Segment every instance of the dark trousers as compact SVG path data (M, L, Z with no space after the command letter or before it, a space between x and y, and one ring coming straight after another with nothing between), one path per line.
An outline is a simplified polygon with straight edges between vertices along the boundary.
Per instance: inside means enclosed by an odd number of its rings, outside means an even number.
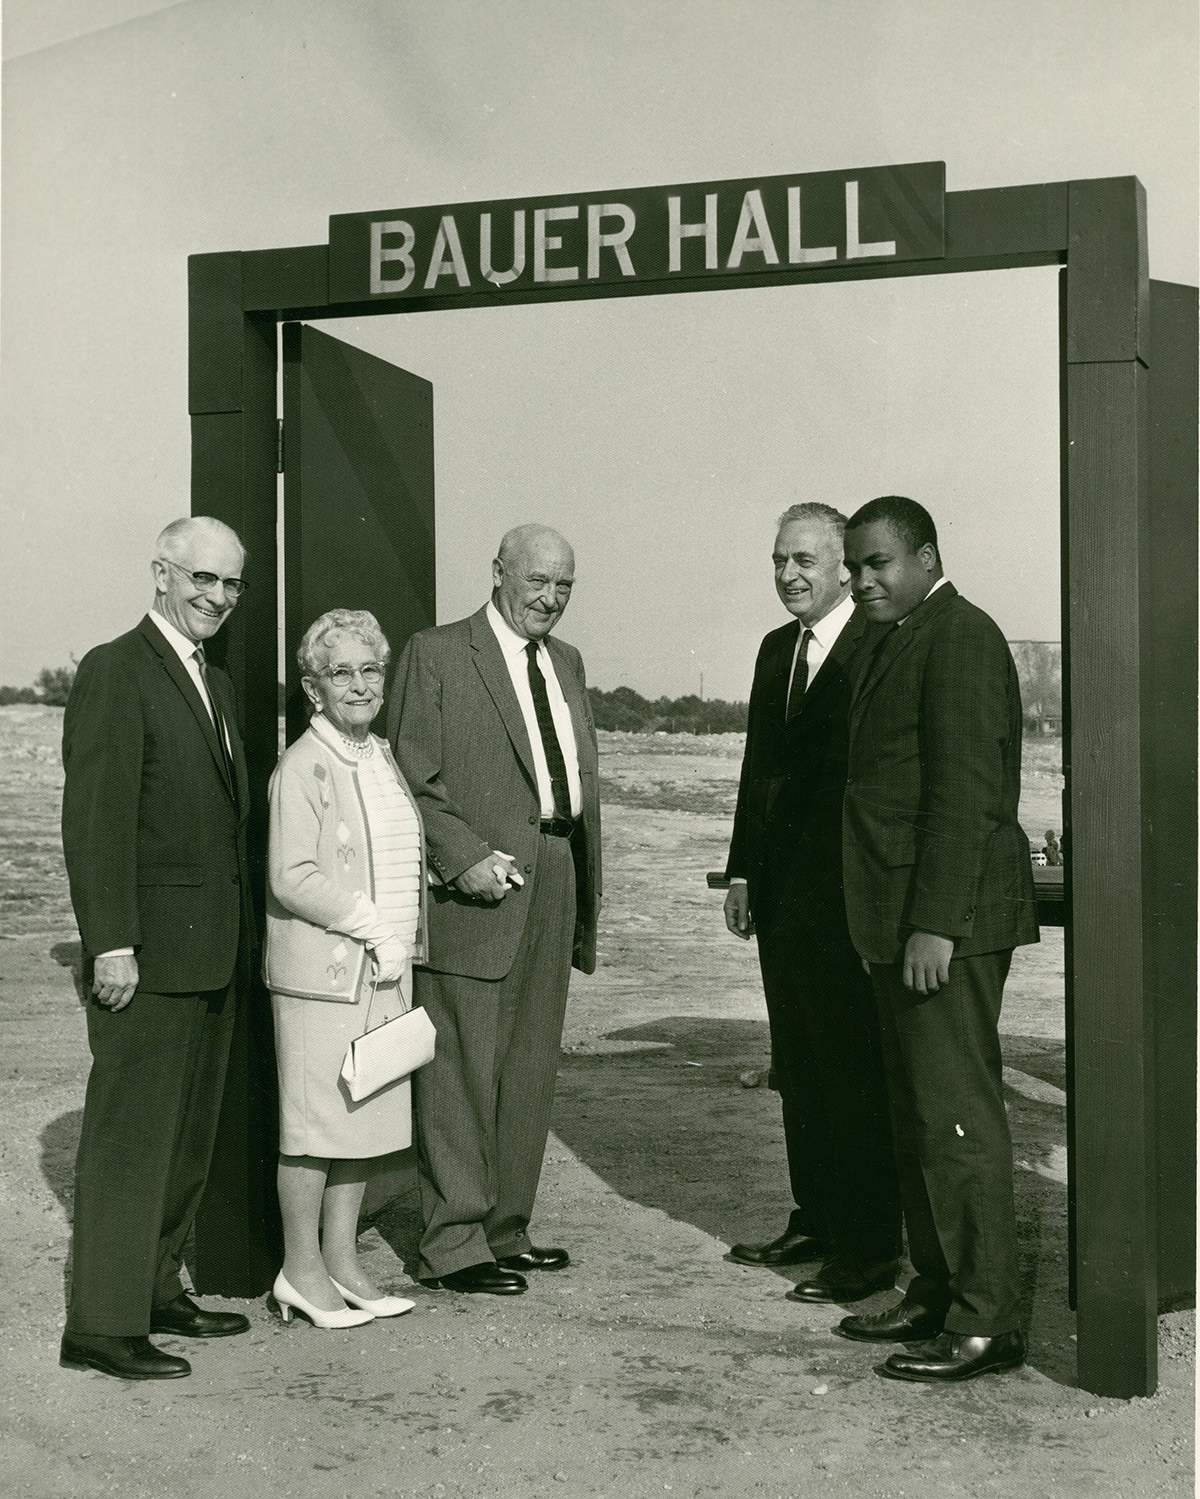
M419 968L414 971L414 1000L425 1007L437 1030L436 1058L413 1076L414 1108L423 1221L420 1278L432 1278L529 1249L528 1233L550 1122L568 989L576 913L575 878L570 841L543 835L532 885L504 899L530 899L530 908L513 966L504 980L488 981Z
M946 1330L965 1335L996 1336L1019 1326L1019 1291L1011 1138L1004 1104L998 1023L1011 954L1011 950L951 960L949 984L928 998L904 989L900 964L871 966L878 1003L909 1252L916 1274L905 1295L911 1302L946 1316Z
M180 1274L183 1247L202 1195L216 1134L236 1007L235 990L230 988L191 995L164 995L138 990L126 1008L115 1013L89 999L86 1022L93 1061L88 1081L75 1174L72 1286L67 1326L81 1335L141 1336L149 1331L151 1307L169 1302L183 1290Z
M789 1228L831 1240L839 1257L860 1266L896 1257L901 1253L900 1208L875 1001L870 982L850 942L844 919L835 912L819 928L776 918L759 931L759 952L771 1031L773 1064L781 1101L792 1194L796 1205Z

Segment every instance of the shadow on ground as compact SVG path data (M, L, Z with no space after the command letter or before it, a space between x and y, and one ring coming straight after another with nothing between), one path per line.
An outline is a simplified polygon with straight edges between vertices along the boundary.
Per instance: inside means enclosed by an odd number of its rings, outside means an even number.
M671 1017L607 1034L595 1047L562 1057L553 1128L567 1146L621 1196L695 1226L723 1243L778 1233L790 1208L777 1095L761 1086L746 1088L740 1080L743 1073L765 1074L770 1042L765 1021ZM1020 1169L1015 1176L1024 1301L1032 1365L1059 1383L1074 1384L1074 1317L1067 1304L1067 1209L1065 1185ZM1030 1138L1045 1139L1047 1155L1062 1131L1062 1111L1051 1105L1011 1098L1024 1155L1035 1154ZM1006 1061L1060 1087L1060 1044L1017 1037Z

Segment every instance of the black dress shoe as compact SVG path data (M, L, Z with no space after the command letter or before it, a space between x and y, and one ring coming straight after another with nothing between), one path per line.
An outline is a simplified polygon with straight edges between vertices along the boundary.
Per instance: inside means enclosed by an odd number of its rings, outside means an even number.
M988 1372L1000 1372L1018 1367L1024 1362L1025 1348L1023 1337L1019 1330L991 1337L971 1336L945 1332L935 1339L910 1350L893 1354L876 1372L890 1379L932 1383L960 1382Z
M832 1246L825 1240L799 1232L794 1232L789 1228L772 1241L760 1245L736 1244L729 1249L729 1257L737 1263L755 1266L774 1267L815 1262L824 1258L831 1252Z
M499 1258L496 1263L505 1269L517 1272L544 1271L554 1271L567 1267L570 1263L568 1251L560 1248L539 1248L531 1246L528 1251Z
M75 1334L68 1331L63 1334L60 1350L60 1363L62 1367L81 1370L91 1369L120 1379L141 1380L178 1378L190 1375L192 1366L184 1359L166 1354L151 1344L147 1336L108 1336Z
M838 1334L851 1340L867 1342L917 1342L935 1339L941 1332L944 1317L917 1305L902 1301L894 1307L877 1315L852 1315L844 1318L835 1330Z
M878 1291L894 1287L899 1268L898 1260L890 1260L862 1267L854 1266L834 1260L825 1264L812 1279L798 1284L787 1295L787 1299L811 1303L849 1303L863 1299Z
M527 1283L522 1275L501 1267L493 1261L487 1261L452 1272L446 1275L422 1280L421 1284L433 1288L442 1288L464 1293L485 1293L499 1295L515 1295L523 1293L527 1287Z
M235 1335L249 1331L250 1321L242 1314L207 1311L196 1305L187 1294L181 1292L174 1300L161 1306L152 1308L150 1329L151 1333L200 1338L215 1338Z

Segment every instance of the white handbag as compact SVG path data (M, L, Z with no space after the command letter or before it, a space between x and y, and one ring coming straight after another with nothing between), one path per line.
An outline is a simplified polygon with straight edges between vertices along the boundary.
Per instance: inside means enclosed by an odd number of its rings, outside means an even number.
M436 1030L424 1008L417 1006L356 1038L348 1046L340 1074L352 1099L357 1102L367 1098L389 1084L407 1076L434 1058ZM376 987L373 982L367 1018L368 1028Z

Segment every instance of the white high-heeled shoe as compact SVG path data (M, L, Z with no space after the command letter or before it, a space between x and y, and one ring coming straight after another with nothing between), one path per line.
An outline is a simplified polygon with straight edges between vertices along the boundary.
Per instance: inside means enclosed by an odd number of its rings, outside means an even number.
M391 1296L374 1299L362 1298L349 1290L334 1279L330 1277L335 1288L349 1305L363 1309L376 1317L399 1316L411 1310L415 1305L414 1301L406 1298Z
M301 1313L317 1328L324 1330L347 1328L364 1324L374 1320L373 1314L366 1309L355 1310L348 1307L331 1312L316 1307L295 1291L280 1270L275 1280L272 1293L279 1307L284 1324L290 1322L293 1309Z

